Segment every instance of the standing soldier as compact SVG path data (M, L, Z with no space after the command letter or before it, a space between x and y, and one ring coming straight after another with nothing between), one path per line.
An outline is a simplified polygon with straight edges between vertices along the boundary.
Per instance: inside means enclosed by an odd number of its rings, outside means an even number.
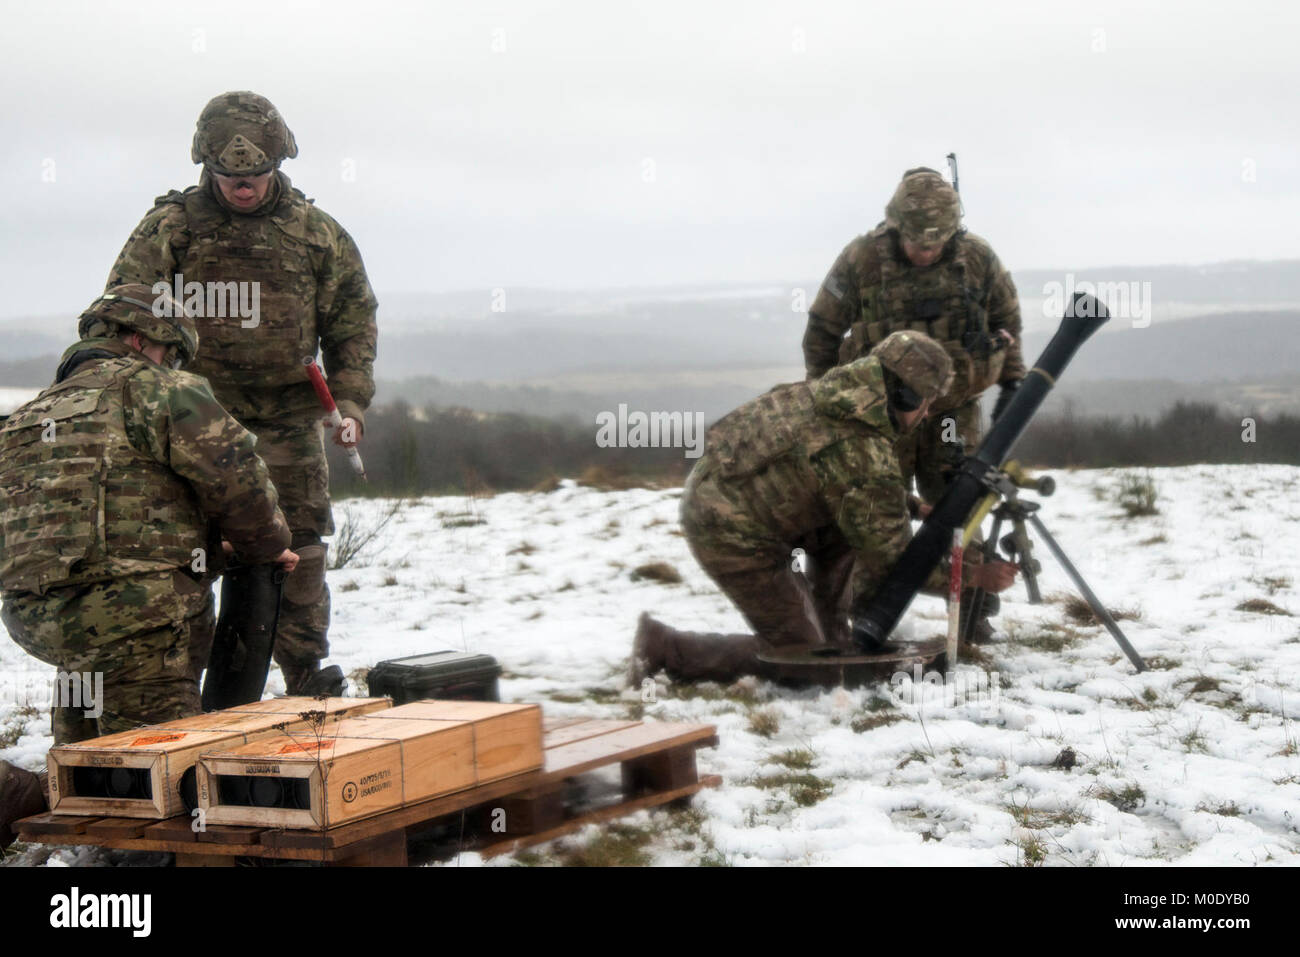
M374 394L373 366L376 350L376 302L354 241L336 221L316 207L278 168L282 160L298 155L295 139L277 110L267 99L249 92L231 92L215 97L201 112L192 146L192 160L205 166L197 186L161 196L130 237L114 265L108 282L162 283L181 290L187 306L195 305L202 346L192 370L208 379L218 400L258 439L258 450L269 468L302 562L285 586L274 653L290 694L342 693L343 676L337 666L321 671L320 662L328 653L329 597L325 537L333 532L321 411L303 364L319 350L344 424L332 436L336 444L354 446L364 431L364 412ZM252 317L213 304L225 305L235 293L259 306Z
M762 665L759 650L826 643L848 645L848 617L854 602L870 599L911 538L906 494L895 446L916 430L952 380L952 364L945 350L927 336L904 332L889 336L872 354L835 369L815 381L782 385L740 407L712 426L704 453L687 479L681 507L683 529L695 558L749 622L754 634L704 635L676 631L643 614L634 643L630 678L634 685L662 668L675 680L729 680L743 674L801 678L787 669ZM1011 584L1016 567L997 561L974 570L965 584L998 592ZM790 568L793 550L801 549L814 560L810 587ZM830 551L833 568L844 545L850 553L847 569L823 576L818 559ZM932 574L929 587L942 592L948 575L941 567Z
M209 655L214 626L209 574L219 569L223 538L243 562L280 564L291 571L299 557L289 550L290 532L266 468L253 449L257 440L220 407L204 380L178 368L193 359L199 344L193 321L181 311L157 316L151 287L137 284L113 288L81 315L79 340L64 355L52 385L9 416L0 430L0 590L5 628L24 650L68 675L103 675L99 701L53 701L52 726L56 745L200 713L198 680Z
M935 170L923 167L907 170L886 208L885 222L849 243L834 263L811 308L802 346L808 378L817 379L834 366L867 354L891 333L903 330L922 331L941 343L953 361L955 374L951 388L935 402L929 422L901 440L897 451L906 484L914 482L921 499L931 507L938 501L964 454L977 446L980 436L980 396L993 384L1001 386L993 417L998 417L1027 372L1021 353L1021 317L1015 285L987 242L960 227L961 207L957 191ZM976 636L986 638L992 633L986 621L979 624ZM988 613L995 611L995 599L985 603Z

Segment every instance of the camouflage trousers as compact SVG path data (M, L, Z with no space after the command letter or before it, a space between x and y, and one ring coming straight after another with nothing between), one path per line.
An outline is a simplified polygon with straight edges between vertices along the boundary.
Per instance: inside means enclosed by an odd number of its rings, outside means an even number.
M900 437L895 446L905 483L909 487L915 477L917 492L925 503L932 505L937 503L949 482L944 473L959 466L963 455L973 453L980 439L980 411L978 398L953 409L931 415L918 427ZM959 438L961 443L953 442L952 438Z
M64 744L200 713L199 678L208 660L214 633L213 602L208 582L196 582L183 571L137 574L106 582L52 589L44 597L26 593L5 594L2 619L12 639L31 655L59 670L51 712L54 744ZM68 676L78 674L91 686L69 698ZM92 702L86 699L102 680L102 693Z
M843 644L848 641L848 613L854 552L838 532L830 528L814 532L786 548L768 541L743 544L738 537L693 514L692 499L698 487L689 489L683 505L683 526L690 548L700 565L742 614L754 633L746 636L673 632L665 647L666 670L676 680L729 680L747 674L799 683L820 678L820 670L764 663L757 657L762 648L829 643ZM796 570L793 549L801 549L803 571Z
M308 412L274 420L245 421L241 423L258 437L257 452L266 464L279 495L279 504L292 532L291 548L300 556L300 564L285 582L273 655L283 674L288 693L293 694L319 668L319 662L329 654L327 636L330 619L330 593L326 582L327 546L321 538L334 532L329 496L329 475L324 446L324 430L319 412Z

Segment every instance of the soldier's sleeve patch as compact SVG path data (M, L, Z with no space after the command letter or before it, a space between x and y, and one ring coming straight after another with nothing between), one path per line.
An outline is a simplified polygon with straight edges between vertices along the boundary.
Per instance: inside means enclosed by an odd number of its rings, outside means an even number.
M842 301L846 291L836 275L828 276L823 285L823 289L831 295L836 301Z

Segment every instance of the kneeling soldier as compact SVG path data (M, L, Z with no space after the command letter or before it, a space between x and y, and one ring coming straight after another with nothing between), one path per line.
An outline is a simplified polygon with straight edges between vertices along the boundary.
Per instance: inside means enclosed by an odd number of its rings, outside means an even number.
M779 386L722 418L708 433L705 452L687 480L681 511L683 530L699 563L743 614L755 633L743 635L699 635L673 630L643 614L633 648L633 684L663 668L673 680L729 680L744 674L792 676L758 661L759 648L823 643L848 644L848 612L854 598L874 593L911 538L907 490L895 448L899 439L916 429L952 381L952 362L943 347L922 333L901 332L887 337L868 356L832 369L816 380ZM1014 581L1015 566L997 562L969 568L966 586L1000 592ZM810 588L792 568L792 554L800 548L810 561ZM942 593L948 577L942 566L932 574L929 588Z

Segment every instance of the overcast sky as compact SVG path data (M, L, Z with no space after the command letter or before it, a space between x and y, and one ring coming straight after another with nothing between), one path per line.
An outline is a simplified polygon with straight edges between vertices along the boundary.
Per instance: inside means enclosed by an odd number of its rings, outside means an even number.
M959 153L966 221L1014 270L1300 257L1300 73L1295 52L1300 5L1284 3L1122 3L674 2L631 5L617 2L75 3L8 3L0 53L0 185L4 214L0 316L77 314L98 292L124 239L158 194L197 181L188 153L195 119L209 97L230 89L253 89L276 103L296 135L301 155L283 169L356 237L380 297L386 291L440 291L499 286L589 287L820 278L848 239L875 226L902 170Z

